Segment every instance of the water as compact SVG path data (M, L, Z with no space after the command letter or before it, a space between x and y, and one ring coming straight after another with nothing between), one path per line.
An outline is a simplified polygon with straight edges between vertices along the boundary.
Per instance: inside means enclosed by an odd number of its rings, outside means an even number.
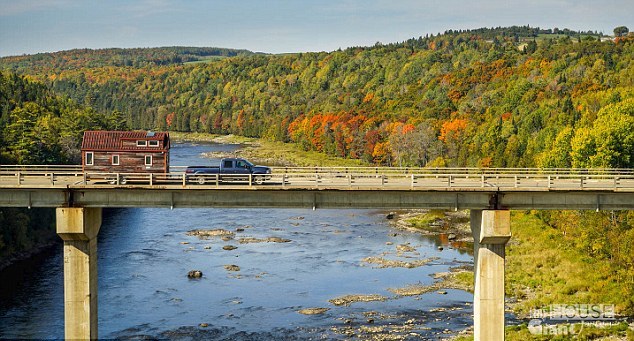
M411 284L433 284L433 273L449 271L449 267L472 264L472 256L453 248L437 251L438 240L391 228L382 211L370 210L246 209L116 209L106 210L98 241L99 263L99 336L107 338L122 338L146 336L172 338L242 339L246 340L269 339L346 338L329 329L367 324L368 314L384 315L372 325L401 324L412 317L417 321L414 331L432 340L441 337L444 330L459 331L471 322L471 294L458 290L447 290L447 296L433 292L419 296L398 298L386 289L404 287ZM0 338L63 338L63 272L60 247L54 254L39 264L30 266L25 281L7 302L0 302ZM222 149L231 150L237 146L205 144L177 144L172 147L171 165L206 164L214 161L199 159L200 153ZM433 257L439 257L426 265L416 268L380 268L362 261L366 256L408 261ZM360 302L345 306L335 306L327 300L350 294L380 294L390 299L383 302ZM221 229L235 232L235 239L226 241L219 238L202 239L185 234L193 229ZM287 243L269 242L242 244L236 239L248 237L262 239L273 237L289 239ZM314 307L331 308L326 313L318 315L301 315L298 310ZM418 252L397 255L395 246L408 243ZM194 269L203 271L201 279L188 279L187 272ZM227 271L225 265L238 265L241 271ZM238 246L234 251L223 250L226 245ZM456 309L440 313L438 307Z

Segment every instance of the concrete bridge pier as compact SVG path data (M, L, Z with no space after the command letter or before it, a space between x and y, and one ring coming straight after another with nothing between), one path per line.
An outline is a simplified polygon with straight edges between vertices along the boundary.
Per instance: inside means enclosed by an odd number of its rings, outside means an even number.
M474 238L474 277L475 281L474 296L474 341L504 341L504 329L505 325L504 310L504 278L505 246L510 238L510 210L471 210L471 227Z
M97 237L102 221L102 208L83 208L65 207L56 209L57 234L64 240L64 285L65 339L78 339L85 340L98 338L97 299L98 282L97 277Z

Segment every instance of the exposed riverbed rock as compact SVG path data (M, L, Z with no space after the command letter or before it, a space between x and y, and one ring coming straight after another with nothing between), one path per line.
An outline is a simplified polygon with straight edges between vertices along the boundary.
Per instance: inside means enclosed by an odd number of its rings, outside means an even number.
M408 261L395 260L391 260L379 257L365 257L362 261L369 264L376 264L380 268L394 268L398 267L407 268L416 268L425 265L434 260L438 259L438 257L432 257L424 259Z
M268 239L267 237L267 242L280 243L286 243L291 242L291 240L278 237L269 237Z
M206 239L215 237L226 238L232 238L236 235L235 234L234 232L223 229L216 229L208 230L200 229L197 229L189 231L186 234L190 236L196 236L200 238L201 239Z
M393 227L404 230L413 231L427 235L436 235L445 234L448 240L455 241L473 242L469 221L470 219L468 210L453 211L423 210L412 210L406 213L399 213L397 217L389 224Z
M431 292L437 289L437 287L433 285L412 284L402 288L388 288L388 291L400 296L416 296Z
M348 295L336 298L329 300L329 302L337 306L348 306L353 303L358 302L384 301L386 301L387 297L377 294L372 294L370 295Z
M258 238L250 237L246 237L244 238L239 238L238 241L240 244L261 243L286 243L291 242L291 240L278 237Z
M238 265L234 265L233 264L229 265L224 265L224 268L228 271L240 271L240 267Z
M190 278L201 278L203 275L202 271L198 270L192 270L188 272L187 277Z
M416 252L416 248L412 247L409 243L406 244L400 244L396 246L396 249L399 254L401 253L405 253L409 252L412 253Z
M298 313L306 315L315 315L322 314L331 309L329 308L305 308L307 309L302 309L298 311Z
M237 247L233 245L225 245L224 247L223 245L223 250L225 250L229 251L237 249Z

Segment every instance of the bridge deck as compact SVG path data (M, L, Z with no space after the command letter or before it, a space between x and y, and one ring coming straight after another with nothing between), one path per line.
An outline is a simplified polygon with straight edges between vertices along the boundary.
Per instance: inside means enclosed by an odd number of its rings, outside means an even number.
M247 175L235 175L230 179L215 175L187 175L182 172L159 174L82 173L77 167L67 166L47 167L2 166L0 170L0 206L45 207L77 206L90 207L249 207L382 208L392 209L405 208L479 209L498 208L521 209L602 209L613 210L634 208L634 173L630 170L579 170L465 169L353 168L277 168L264 183L259 184L258 178Z

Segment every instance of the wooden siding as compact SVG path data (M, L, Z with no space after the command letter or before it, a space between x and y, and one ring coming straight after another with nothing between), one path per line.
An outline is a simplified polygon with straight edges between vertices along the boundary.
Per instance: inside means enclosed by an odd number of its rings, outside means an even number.
M93 152L93 165L85 165L86 151L82 153L82 161L84 171L89 172L110 172L133 173L153 173L168 172L169 164L169 152L103 152L97 151ZM119 155L119 165L112 165L112 155ZM152 166L145 166L145 156L152 156Z

